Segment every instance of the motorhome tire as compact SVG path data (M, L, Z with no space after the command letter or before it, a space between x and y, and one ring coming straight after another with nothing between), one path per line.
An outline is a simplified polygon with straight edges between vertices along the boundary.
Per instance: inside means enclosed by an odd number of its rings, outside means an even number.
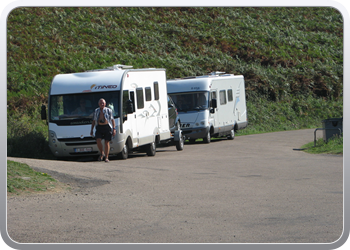
M176 131L181 129L181 125L180 121L177 121L175 128L175 132Z
M204 143L210 143L211 142L211 138L210 131L208 131L206 136L207 137L203 138Z
M184 138L185 137L181 136L178 141L174 142L176 143L176 148L178 151L182 151L184 147Z
M128 146L129 145L125 144L122 150L119 154L119 158L125 160L128 158L129 150Z
M146 154L149 156L155 156L156 152L156 146L155 142L153 142L147 145L146 146Z
M235 133L233 128L230 132L230 133L227 138L230 140L233 140L235 136Z

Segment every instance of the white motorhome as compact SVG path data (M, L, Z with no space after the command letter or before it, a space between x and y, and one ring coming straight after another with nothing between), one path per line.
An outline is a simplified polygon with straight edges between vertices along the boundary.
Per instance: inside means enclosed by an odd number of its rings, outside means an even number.
M195 77L189 77L167 81L168 93L172 98L178 108L179 116L181 120L183 135L192 142L199 138L203 138L204 142L209 143L212 137L221 137L226 136L230 139L234 139L235 131L245 128L248 124L245 91L244 77L241 75L226 74L222 72L214 72L208 75Z
M118 155L125 160L132 149L144 150L150 157L156 154L156 144L162 142L173 139L178 143L176 146L178 150L182 150L183 144L181 131L176 131L175 140L171 133L169 127L166 75L165 69L132 69L132 66L116 65L106 69L94 70L78 73L56 75L51 84L49 96L48 111L49 146L53 154L58 157L93 155L99 154L95 138L90 135L93 112L98 106L99 99L104 97L107 106L113 110L117 133L110 143L110 155Z

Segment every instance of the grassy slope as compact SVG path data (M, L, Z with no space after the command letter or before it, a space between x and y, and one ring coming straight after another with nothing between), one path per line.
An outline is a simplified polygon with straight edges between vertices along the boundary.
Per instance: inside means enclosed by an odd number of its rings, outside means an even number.
M24 132L45 131L39 120L39 109L41 104L47 102L47 95L52 78L55 74L77 72L120 64L132 65L136 68L151 67L159 67L166 68L168 78L205 74L215 70L245 75L249 126L243 133L251 133L294 129L320 126L322 119L342 116L343 70L343 26L341 14L332 8L41 8L19 8L12 11L8 18L8 72L7 76L8 120L16 119L29 128ZM9 132L15 134L15 128L8 127ZM26 122L33 119L29 127ZM14 135L7 135L11 139Z
M39 193L45 191L56 191L64 189L68 189L63 184L58 182L49 175L48 174L35 171L27 165L20 163L11 161L7 161L7 194L11 196L12 195Z

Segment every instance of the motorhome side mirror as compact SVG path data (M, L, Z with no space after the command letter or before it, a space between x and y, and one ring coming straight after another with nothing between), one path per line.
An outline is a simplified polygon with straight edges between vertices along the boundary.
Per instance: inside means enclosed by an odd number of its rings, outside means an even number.
M42 120L46 120L47 119L46 110L46 106L43 104L41 107L41 118Z
M128 100L127 103L127 112L128 114L132 114L134 109L133 106L133 102L130 100Z

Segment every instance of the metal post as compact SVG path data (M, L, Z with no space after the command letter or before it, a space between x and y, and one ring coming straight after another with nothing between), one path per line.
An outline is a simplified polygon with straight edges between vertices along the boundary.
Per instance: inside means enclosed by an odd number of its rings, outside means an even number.
M339 135L341 135L341 129L339 128L316 128L314 132L314 147L316 147L316 134L317 130L327 130L334 129L332 130L338 129L339 131Z

